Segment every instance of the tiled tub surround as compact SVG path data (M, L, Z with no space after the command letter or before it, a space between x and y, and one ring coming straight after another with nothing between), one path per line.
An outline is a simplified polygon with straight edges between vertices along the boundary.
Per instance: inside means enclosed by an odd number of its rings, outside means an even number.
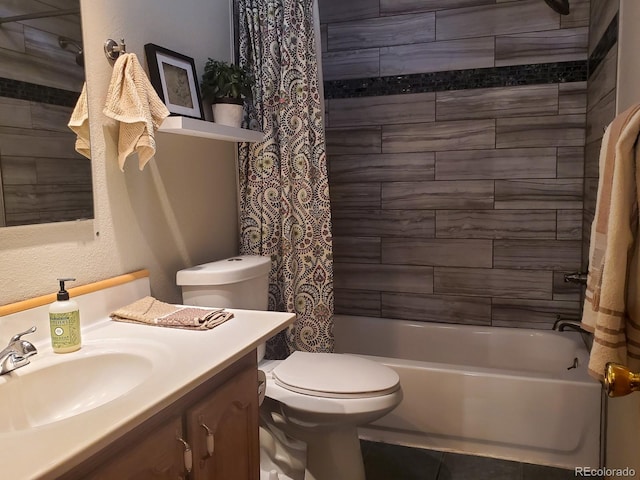
M327 103L327 139L335 257L335 305L338 313L405 319L482 325L550 328L558 313L577 315L580 308L580 290L563 282L563 274L581 268L583 181L587 84L586 80L588 1L571 1L572 15L562 18L539 0L501 2L476 0L403 2L358 0L350 3L348 12L338 0L319 1L323 35L323 66ZM571 76L557 76L558 66L570 66ZM428 78L439 80L430 88Z

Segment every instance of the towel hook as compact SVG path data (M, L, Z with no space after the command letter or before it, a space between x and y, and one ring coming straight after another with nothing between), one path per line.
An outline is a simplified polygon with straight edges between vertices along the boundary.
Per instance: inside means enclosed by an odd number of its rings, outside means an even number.
M111 39L107 39L104 44L104 51L107 58L111 60L115 60L122 54L126 53L126 45L123 37L120 45L115 41Z

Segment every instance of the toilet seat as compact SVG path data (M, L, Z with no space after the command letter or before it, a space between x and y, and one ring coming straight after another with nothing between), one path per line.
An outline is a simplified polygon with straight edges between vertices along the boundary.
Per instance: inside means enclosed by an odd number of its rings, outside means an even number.
M301 352L297 351L278 364L271 372L273 380L277 385L289 391L310 396L340 399L361 399L388 395L399 389L399 376L394 370L378 363L361 357L341 354Z

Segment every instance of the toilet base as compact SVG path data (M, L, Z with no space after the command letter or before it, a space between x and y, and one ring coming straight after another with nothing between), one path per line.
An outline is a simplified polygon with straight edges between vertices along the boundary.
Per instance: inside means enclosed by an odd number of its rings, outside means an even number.
M297 438L307 443L307 469L314 480L365 480L364 465L356 426L346 427L329 431L297 430L295 434Z

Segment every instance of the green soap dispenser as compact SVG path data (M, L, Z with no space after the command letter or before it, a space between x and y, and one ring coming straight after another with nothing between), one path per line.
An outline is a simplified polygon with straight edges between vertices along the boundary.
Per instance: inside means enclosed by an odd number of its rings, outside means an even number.
M49 308L49 315L52 346L55 353L67 353L79 350L81 347L81 337L79 307L76 301L70 299L69 294L65 289L65 282L70 281L75 281L75 278L59 278L60 289L57 295L57 301L51 304Z

